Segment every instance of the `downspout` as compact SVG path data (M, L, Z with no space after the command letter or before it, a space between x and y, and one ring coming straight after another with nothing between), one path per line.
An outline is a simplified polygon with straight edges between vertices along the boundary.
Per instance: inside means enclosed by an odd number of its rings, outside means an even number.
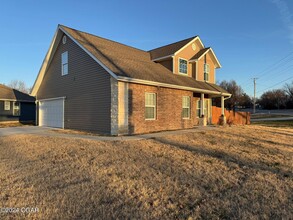
M37 96L35 96L35 112L36 110L35 115L35 126L38 126L39 124L39 105L38 107L39 104L37 100Z

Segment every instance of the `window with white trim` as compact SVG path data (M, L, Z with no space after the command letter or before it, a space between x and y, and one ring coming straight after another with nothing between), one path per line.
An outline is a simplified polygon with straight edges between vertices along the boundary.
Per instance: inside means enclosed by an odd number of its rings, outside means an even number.
M154 93L145 93L145 119L148 120L155 120L156 118L156 94Z
M179 58L179 73L186 74L187 74L187 60L186 60Z
M197 100L196 111L196 117L200 117L201 101L199 100Z
M67 51L63 53L62 53L61 57L62 63L61 67L62 69L62 76L67 75L68 73L68 51Z
M18 102L13 102L13 115L16 116L20 116L20 103Z
M4 109L5 111L9 111L10 109L10 101L4 101Z
M189 119L190 117L190 96L183 96L182 99L182 118L185 119Z
M209 81L210 66L209 64L204 64L204 79L205 81Z

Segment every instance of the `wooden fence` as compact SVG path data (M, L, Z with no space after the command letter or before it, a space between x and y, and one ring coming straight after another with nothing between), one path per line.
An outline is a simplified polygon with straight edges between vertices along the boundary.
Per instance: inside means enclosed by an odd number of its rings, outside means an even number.
M237 112L225 110L226 121L229 125L233 124L244 125L250 124L250 113L248 112ZM214 106L212 106L212 124L218 124L220 123L221 109L221 108Z

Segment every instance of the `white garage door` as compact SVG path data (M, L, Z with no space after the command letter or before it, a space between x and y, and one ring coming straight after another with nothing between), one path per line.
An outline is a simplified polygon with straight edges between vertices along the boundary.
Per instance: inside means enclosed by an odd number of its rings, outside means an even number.
M39 126L53 127L60 128L64 128L64 98L60 98L56 99L46 100L39 101Z

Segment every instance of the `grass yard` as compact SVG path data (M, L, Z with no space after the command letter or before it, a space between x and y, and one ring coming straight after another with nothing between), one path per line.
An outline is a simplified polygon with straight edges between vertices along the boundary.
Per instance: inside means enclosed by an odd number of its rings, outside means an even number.
M278 121L280 120L276 121L272 120L273 121L263 121L251 122L251 124L256 125L258 125L268 127L280 127L289 128L293 128L293 120L288 120Z
M0 122L0 128L14 127L27 126L31 126L34 124L31 122L25 123L16 121L14 122Z
M278 118L291 117L291 115L277 114L251 114L251 119L256 119L271 118Z
M39 213L0 213L0 219L14 219L27 217L38 219L179 219L293 219L293 129L287 128L276 128L252 125L250 126L235 126L185 134L160 137L154 139L137 141L123 141L107 142L24 135L0 137L0 207L38 207Z

